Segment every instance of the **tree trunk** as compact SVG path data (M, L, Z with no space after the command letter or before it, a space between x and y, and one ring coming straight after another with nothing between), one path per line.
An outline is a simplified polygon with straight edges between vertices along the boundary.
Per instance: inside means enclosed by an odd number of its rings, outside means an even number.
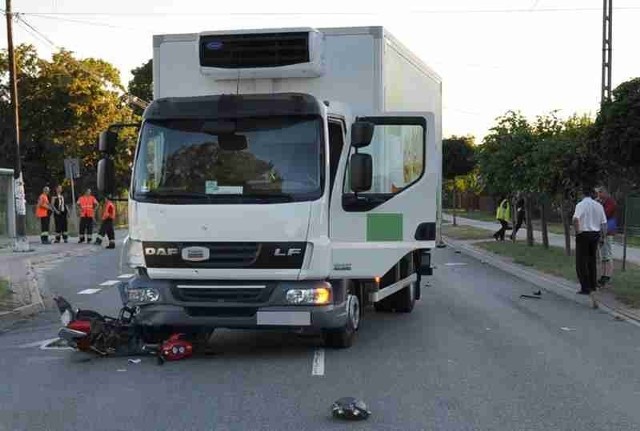
M564 231L565 247L565 255L571 256L571 232L570 219L568 215L566 201L563 197L561 204L561 218L563 226Z
M456 194L457 196L456 190L456 186L455 181L454 179L453 188L453 226L457 226L457 218L456 220L457 212L457 203Z
M526 227L527 235L527 246L533 246L534 244L533 228L532 217L533 212L532 207L532 197L531 193L527 193L526 197L525 206Z
M548 229L547 216L547 205L546 196L542 196L541 203L541 218L542 240L544 248L548 249L549 247Z

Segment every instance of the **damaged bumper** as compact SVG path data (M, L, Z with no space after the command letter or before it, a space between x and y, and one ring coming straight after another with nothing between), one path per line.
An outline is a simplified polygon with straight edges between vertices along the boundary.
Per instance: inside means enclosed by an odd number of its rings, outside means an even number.
M139 276L122 285L121 292L123 302L139 307L135 318L137 324L148 327L211 328L251 329L264 328L303 330L318 330L344 327L347 320L347 311L344 291L342 286L331 286L331 301L325 305L296 305L288 304L287 293L293 289L302 290L311 288L319 282L309 281L253 281L249 282L235 281L200 281L196 284L192 281L160 280L152 280L146 277Z

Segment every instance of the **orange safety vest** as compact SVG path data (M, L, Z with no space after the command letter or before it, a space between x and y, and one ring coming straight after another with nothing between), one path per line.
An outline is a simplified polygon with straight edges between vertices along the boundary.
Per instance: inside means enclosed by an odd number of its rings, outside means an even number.
M86 218L93 218L95 214L94 207L98 202L94 196L82 196L78 199L78 203L81 208L81 217Z
M102 215L102 220L112 219L113 221L115 218L115 210L116 212L115 206L112 201L107 200L105 208Z
M38 200L38 204L36 210L36 217L40 218L47 217L49 214L49 200L48 196L44 193L42 193L39 198Z

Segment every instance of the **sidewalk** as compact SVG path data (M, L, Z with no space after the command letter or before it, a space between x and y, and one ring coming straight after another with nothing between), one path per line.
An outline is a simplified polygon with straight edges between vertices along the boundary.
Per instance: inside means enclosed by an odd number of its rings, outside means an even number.
M3 244L0 248L0 278L4 279L9 281L10 295L0 299L0 321L34 314L45 309L45 301L41 296L38 284L39 273L67 258L83 256L100 251L100 247L90 244L78 244L78 237L70 237L68 243L51 244L45 245L41 244L39 236L28 236L32 251L23 253L14 253L10 244ZM123 238L126 234L126 230L117 230L115 238Z
M475 220L457 216L456 219L458 224L470 226L492 232L497 231L500 227L498 223ZM627 247L627 262L635 263L640 265L640 249L631 247ZM548 233L549 245L564 248L565 244L565 240L563 235ZM620 260L623 258L623 246L618 244L614 243L612 248L614 258ZM526 241L526 229L524 225L518 232L517 237L520 240ZM534 229L534 238L537 243L542 243L542 233ZM452 216L448 214L443 214L443 219L451 223L452 221ZM575 242L572 238L572 250L575 250ZM487 240L492 240L491 235L488 235Z

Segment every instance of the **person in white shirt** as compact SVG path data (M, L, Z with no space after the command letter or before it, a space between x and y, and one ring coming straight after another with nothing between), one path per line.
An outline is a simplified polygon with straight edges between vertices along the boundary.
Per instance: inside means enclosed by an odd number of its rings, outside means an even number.
M592 190L589 188L583 191L584 198L577 205L573 217L573 222L576 234L576 271L581 287L579 294L587 295L596 290L597 284L597 248L599 239L602 235L606 235L607 221L603 206L592 198Z

